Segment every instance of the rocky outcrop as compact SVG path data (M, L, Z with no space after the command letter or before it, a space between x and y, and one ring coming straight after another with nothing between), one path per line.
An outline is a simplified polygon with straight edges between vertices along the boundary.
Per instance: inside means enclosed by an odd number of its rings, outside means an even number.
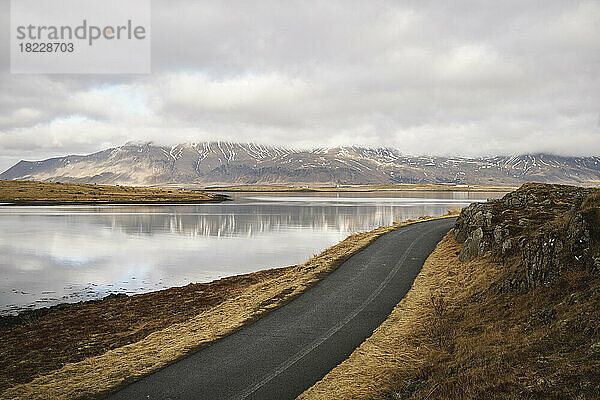
M550 283L567 267L582 266L596 270L599 259L594 252L597 245L600 203L600 190L560 185L530 184L530 183L500 199L471 205L462 211L456 223L454 233L457 240L463 244L460 256L460 261L466 261L478 256L489 255L502 259L516 260L520 265L520 276L510 278L507 285L512 288L537 286Z

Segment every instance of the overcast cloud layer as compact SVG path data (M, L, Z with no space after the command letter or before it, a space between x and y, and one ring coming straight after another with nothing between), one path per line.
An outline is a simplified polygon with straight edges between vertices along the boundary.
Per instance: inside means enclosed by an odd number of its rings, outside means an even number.
M390 146L410 154L459 155L468 156L546 152L568 155L600 155L600 1L359 1L242 1L236 2L180 0L153 1L152 75L11 75L8 71L8 0L0 0L3 35L0 45L2 68L0 72L0 171L22 159L37 159L74 153L88 153L130 141L152 141L163 144L212 140L251 141L295 147L347 145Z

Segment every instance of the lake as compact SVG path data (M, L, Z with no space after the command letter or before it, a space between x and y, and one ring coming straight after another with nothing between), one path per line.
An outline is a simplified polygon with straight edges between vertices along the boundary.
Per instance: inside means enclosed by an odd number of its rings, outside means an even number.
M263 269L303 263L309 258L353 233L424 215L439 216L453 207L461 208L473 202L503 196L500 192L412 192L341 193L237 193L232 195L234 201L216 204L192 205L36 206L0 206L0 315L13 314L25 308L36 308L65 302L98 299L112 293L140 293L196 282L208 282L222 277L252 272Z

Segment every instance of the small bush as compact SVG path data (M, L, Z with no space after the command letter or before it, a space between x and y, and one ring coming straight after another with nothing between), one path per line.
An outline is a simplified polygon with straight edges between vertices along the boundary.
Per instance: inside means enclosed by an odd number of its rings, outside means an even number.
M431 317L424 322L424 330L431 343L432 343L438 347L441 347L445 345L449 336L450 324L447 316L448 312L448 307L447 302L443 294L432 293L430 297L429 310Z
M35 309L28 312L22 313L19 316L19 317L24 325L35 325L39 324L41 317L44 315L43 310L39 309Z

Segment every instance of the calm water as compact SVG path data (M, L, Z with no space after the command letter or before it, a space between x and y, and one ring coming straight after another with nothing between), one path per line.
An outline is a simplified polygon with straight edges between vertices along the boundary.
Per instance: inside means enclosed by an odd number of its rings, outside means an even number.
M111 293L123 292L132 294L195 282L205 282L227 276L251 272L266 268L297 264L353 233L424 215L442 215L452 207L463 207L472 202L499 196L503 193L434 192L387 192L383 193L297 194L235 194L233 202L206 205L108 206L0 207L0 314L13 313L23 308L40 307L60 303L101 298Z

